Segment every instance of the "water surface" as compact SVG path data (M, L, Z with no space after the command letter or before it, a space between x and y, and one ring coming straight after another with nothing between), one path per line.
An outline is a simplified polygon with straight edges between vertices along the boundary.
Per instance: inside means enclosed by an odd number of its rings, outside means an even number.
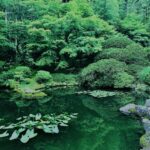
M139 137L141 136L142 128L139 121L135 119L122 115L118 110L122 105L131 101L134 101L135 97L127 94L125 94L119 97L111 97L96 99L90 96L84 95L80 95L74 94L74 89L61 89L53 91L49 90L49 97L39 100L29 101L31 100L22 100L19 96L8 91L0 91L0 118L4 118L7 122L10 121L14 121L18 117L32 113L34 114L38 113L47 114L54 113L59 114L63 112L78 113L78 118L72 122L69 127L61 130L59 134L55 135L45 134L41 131L36 138L30 141L26 144L22 144L19 140L17 141L10 141L7 139L0 139L0 150L140 150L139 141Z

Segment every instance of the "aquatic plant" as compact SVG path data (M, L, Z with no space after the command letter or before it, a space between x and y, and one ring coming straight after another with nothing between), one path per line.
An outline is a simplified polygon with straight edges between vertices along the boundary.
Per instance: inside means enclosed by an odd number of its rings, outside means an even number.
M8 137L8 136L10 137L9 140L13 140L20 139L20 140L22 143L26 143L31 139L37 136L39 134L34 130L42 130L46 133L54 134L58 134L59 132L59 127L67 127L69 122L73 119L77 117L77 114L75 113L70 114L65 113L58 115L53 114L49 115L50 114L44 115L43 115L39 113L35 115L31 114L28 116L26 116L20 117L16 119L18 121L15 123L11 123L7 125L0 126L0 130L4 132L0 134L0 138ZM9 133L13 130L12 134Z
M98 90L93 91L89 92L89 95L97 98L105 97L114 96L118 93L115 92L105 91Z
M96 98L100 98L105 97L114 96L120 93L118 92L107 91L99 90L96 90L92 91L85 91L77 92L77 94L86 94Z

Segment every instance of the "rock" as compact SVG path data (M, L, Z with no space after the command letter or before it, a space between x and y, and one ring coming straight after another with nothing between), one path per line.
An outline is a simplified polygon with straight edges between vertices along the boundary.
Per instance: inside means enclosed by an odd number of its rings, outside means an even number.
M35 91L31 89L25 89L24 92L27 93L35 93Z
M142 106L138 105L136 107L136 114L140 116L141 117L147 117L145 116L149 117L148 114L149 116L149 111L147 107L146 106Z
M134 104L129 104L125 106L120 108L120 110L123 114L127 115L131 114L135 112L136 105Z
M140 150L150 150L150 99L149 99L147 100L146 101L145 106L142 106L133 104L129 104L121 108L120 109L121 112L127 115L131 114L135 114L139 116L142 120L143 125L144 127L145 133L140 139L140 144L143 148Z
M150 120L146 118L143 118L142 121L144 128L146 133L150 133Z
M140 150L150 150L150 146L146 147Z
M146 148L150 147L150 134L144 134L140 139L140 145L144 148ZM149 148L149 150L150 150L150 149Z
M150 99L147 99L145 105L146 107L150 107Z

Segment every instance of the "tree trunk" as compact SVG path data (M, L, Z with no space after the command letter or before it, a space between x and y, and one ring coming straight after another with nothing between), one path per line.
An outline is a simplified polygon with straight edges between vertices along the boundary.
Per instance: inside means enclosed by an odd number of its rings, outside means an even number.
M71 0L62 0L63 3L66 3L70 1Z

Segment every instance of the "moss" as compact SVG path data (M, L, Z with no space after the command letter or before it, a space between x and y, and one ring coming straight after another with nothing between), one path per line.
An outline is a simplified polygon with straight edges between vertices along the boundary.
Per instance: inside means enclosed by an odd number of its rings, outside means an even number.
M18 88L13 89L20 94L21 94L22 97L26 99L32 99L44 97L46 96L46 93L43 92L39 89L44 89L45 87L45 85L44 84L40 84L38 83L33 79L27 79L28 83L28 84L21 82L19 83Z
M36 99L41 98L47 96L47 94L43 92L36 92L36 90L34 94L34 92L32 93L27 93L23 92L19 94L21 94L23 98L28 99Z
M136 114L136 109L134 108L130 109L129 108L129 112L134 114L135 112Z
M148 134L144 134L140 139L140 144L143 148L144 147L150 146L150 135Z

